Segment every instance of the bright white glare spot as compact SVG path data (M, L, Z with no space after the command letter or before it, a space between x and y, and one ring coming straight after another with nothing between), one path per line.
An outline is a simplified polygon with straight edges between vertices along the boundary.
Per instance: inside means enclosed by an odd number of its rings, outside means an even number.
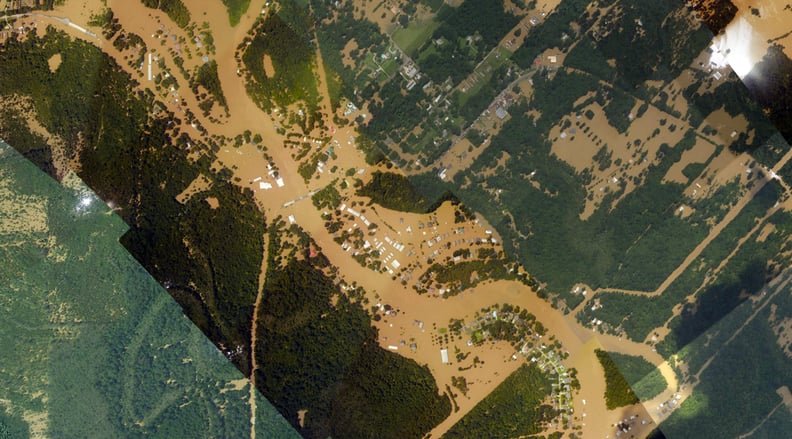
M714 68L721 68L727 65L741 78L745 78L764 54L761 45L762 37L745 18L740 17L732 22L725 30L725 32L715 39L712 46L713 54L710 60Z

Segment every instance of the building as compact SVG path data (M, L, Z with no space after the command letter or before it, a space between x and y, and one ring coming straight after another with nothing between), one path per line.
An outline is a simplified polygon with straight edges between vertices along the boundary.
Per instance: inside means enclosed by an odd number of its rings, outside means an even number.
M441 360L443 364L447 364L449 363L448 350L446 349L441 349L440 352L441 356Z

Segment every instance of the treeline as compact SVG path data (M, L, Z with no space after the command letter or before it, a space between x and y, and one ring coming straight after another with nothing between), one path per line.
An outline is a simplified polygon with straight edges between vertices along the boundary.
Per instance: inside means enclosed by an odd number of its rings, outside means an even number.
M423 213L429 212L432 207L432 203L427 199L423 195L410 181L405 175L389 172L375 171L372 175L372 179L357 191L358 195L369 197L373 203L389 209L406 212Z
M391 438L420 437L450 414L451 404L447 396L440 395L428 368L379 347L376 330L371 327L371 319L359 302L350 300L317 266L322 256L306 259L289 256L291 245L287 242L289 233L299 233L298 246L311 245L310 239L293 228L289 230L274 228L270 230L268 269L259 321L256 354L258 358L257 384L262 392L306 438ZM302 428L298 420L299 410L307 410Z
M189 11L181 0L140 0L147 7L154 9L158 9L166 13L168 17L176 23L180 27L184 29L189 25L190 19L190 15Z
M484 260L450 261L445 264L435 263L431 265L421 277L421 282L428 282L428 286L434 282L451 288L446 294L450 297L473 287L486 280L513 280L518 278L516 271L517 267L514 262L504 258L496 258ZM425 293L425 287L418 292ZM483 248L478 251L487 250L492 248Z
M558 413L551 405L541 403L551 394L550 379L534 364L523 364L458 422L451 427L443 437L448 439L463 438L514 438L541 433Z
M668 384L658 368L641 356L635 356L617 353L618 352L608 352L608 354L626 380L631 386L636 396L642 401L650 400L665 390Z
M198 105L207 113L211 110L212 103L216 102L228 112L228 105L225 97L222 88L218 75L218 67L215 59L203 64L197 68L197 72L194 76L195 80L192 85L192 90L195 95L199 97L198 89L198 85L204 88L212 97ZM208 101L208 106L203 103Z
M595 353L603 369L606 383L605 398L607 410L612 410L617 408L635 404L640 401L619 369L612 359L609 353L600 349L596 349Z

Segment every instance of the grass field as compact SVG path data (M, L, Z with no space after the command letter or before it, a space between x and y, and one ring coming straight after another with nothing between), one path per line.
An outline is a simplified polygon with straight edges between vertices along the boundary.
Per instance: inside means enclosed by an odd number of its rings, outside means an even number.
M430 19L423 21L414 21L410 22L407 28L401 28L396 30L392 36L394 42L409 56L414 56L417 50L432 34L441 24Z
M464 106L468 101L472 97L477 93L485 86L489 84L495 70L507 63L512 52L500 46L499 46L484 59L479 67L474 72L476 79L475 83L465 91L461 91L459 97L459 101L460 106Z

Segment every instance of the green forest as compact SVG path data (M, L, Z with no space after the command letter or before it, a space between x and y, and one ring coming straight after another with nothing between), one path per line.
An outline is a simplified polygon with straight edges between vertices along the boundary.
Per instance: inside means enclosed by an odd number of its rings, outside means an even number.
M304 102L312 112L318 104L317 78L315 74L316 62L310 27L294 27L306 24L299 20L300 8L286 1L279 14L268 14L264 19L260 19L240 46L241 59L246 68L247 91L259 107L265 110L271 110L275 105L284 107L297 102ZM269 76L265 69L265 56L270 58L274 72Z
M631 387L636 396L642 401L650 400L665 390L668 384L657 367L642 357L622 354L614 352L607 352L607 354Z
M558 413L549 405L541 403L551 392L549 377L534 364L523 364L449 430L443 437L447 439L461 438L501 438L505 439L536 434L542 432L547 425Z
M12 246L0 245L0 281L6 288L0 294L7 313L0 314L0 343L8 350L0 361L0 381L20 384L0 389L0 437L27 438L30 429L20 414L46 413L48 437L239 437L249 431L250 408L247 403L248 388L232 390L230 382L243 376L183 314L181 308L120 244L118 239L129 227L71 174L59 184L21 156L0 148L0 163L4 172L0 199L3 210L24 201L42 214L46 229L21 230L3 236L3 244L14 242ZM277 438L297 436L271 405L260 399L259 429Z
M604 376L606 381L606 388L604 397L606 402L606 407L610 410L638 403L640 400L633 390L617 364L612 359L610 354L598 348L595 352L604 372Z
M357 194L371 198L371 202L389 209L406 212L425 213L429 212L432 206L429 200L425 198L419 190L410 182L408 178L401 174L390 172L375 171L372 175L372 179L358 190Z
M249 331L263 249L264 222L248 191L242 191L228 181L230 172L211 173L208 168L211 160L207 155L192 165L182 144L170 145L175 134L168 130L167 117L149 119L147 109L151 101L130 94L131 80L92 46L67 40L61 33L49 32L43 40L9 41L0 50L14 61L0 66L0 82L4 89L30 96L45 127L66 139L86 138L88 143L79 158L82 165L81 177L104 199L114 201L130 228L121 241L182 306L186 314L217 344L235 353L229 357L245 374L249 369ZM381 424L397 421L391 437L420 436L451 413L449 397L440 395L428 369L378 347L369 317L359 304L342 297L337 287L314 266L322 261L291 261L280 271L272 260L266 283L267 296L261 334L259 382L263 393L272 400L293 425L297 425L296 410L311 406L303 432L314 437L381 437ZM180 205L174 198L200 173L211 177L212 187ZM56 73L50 73L46 60L54 53L62 53L63 61ZM77 81L87 70L100 73L89 81ZM213 210L204 199L211 196L223 201ZM22 69L41 73L22 78L12 73ZM379 407L380 415L360 414L374 406ZM70 111L59 111L54 107L70 101ZM92 136L103 124L106 136ZM339 297L334 308L330 303L330 296ZM104 94L93 93L99 87ZM152 364L135 370L147 370Z
M262 392L306 438L391 438L420 437L450 414L451 403L447 395L440 395L436 384L427 367L379 347L376 330L371 327L371 319L358 300L343 295L333 280L320 270L326 260L322 254L310 259L300 259L289 255L294 247L286 239L295 233L298 238L298 247L310 245L310 238L295 227L284 229L279 227L270 229L270 244L268 252L268 269L259 322L257 351L258 361L257 381ZM298 410L308 410L302 427L298 427Z
M144 5L153 9L158 9L166 13L168 17L176 23L181 28L186 28L190 22L190 16L189 11L181 0L141 0Z
M42 39L31 37L22 42L11 38L0 49L6 62L0 65L0 89L30 98L40 123L68 145L86 144L78 158L81 167L80 176L100 197L115 204L131 229L121 240L129 250L160 282L170 285L169 292L179 301L196 324L218 344L247 346L252 308L262 253L263 220L249 193L233 186L225 173L213 178L211 189L182 205L174 199L201 172L210 176L211 157L207 154L195 163L188 160L184 142L173 141L177 134L169 128L172 115L149 118L149 110L154 103L151 96L131 92L134 82L110 59L93 46L80 41L70 41L64 34L50 30ZM47 61L55 52L62 55L62 64L56 72L49 71ZM204 199L210 195L225 201L216 209L211 209ZM246 370L247 357L241 356L237 365ZM46 153L36 152L37 158L46 157ZM18 75L18 71L28 71L30 75ZM65 151L72 158L76 151Z
M450 77L456 84L467 76L484 56L519 22L519 17L505 11L503 0L465 0L459 7L441 7L434 20L442 23L420 50L418 60L421 70L437 83L441 83ZM438 45L438 40L445 41Z
M232 27L237 25L240 20L242 15L247 11L250 4L250 0L223 0L223 4L227 7L229 17L229 21Z
M219 80L217 63L214 59L203 64L197 68L197 72L194 76L194 80L191 87L193 92L196 96L201 96L198 89L198 85L204 88L210 97L198 104L206 115L215 103L222 107L228 113L228 105Z
M668 438L681 437L693 430L703 437L736 437L759 427L753 437L783 437L792 427L792 419L776 391L782 386L789 386L792 381L792 371L789 367L789 353L780 349L777 340L777 323L784 319L792 318L792 293L788 284L780 282L773 288L768 288L767 299L761 299L765 306L758 308L751 302L746 302L735 309L714 325L679 353L679 359L687 364L691 374L698 373L710 358L714 358L707 368L701 372L700 381L691 395L659 426ZM779 407L775 414L761 426L760 421L769 415L775 407ZM789 271L779 277L780 281L788 280Z
M498 228L508 249L516 253L522 264L531 267L535 276L551 290L565 297L571 286L582 280L595 288L604 285L650 291L657 286L705 235L707 227L703 221L684 220L670 214L677 208L684 185L662 181L667 171L695 141L694 133L689 132L678 145L663 145L659 152L662 158L659 163L650 166L643 183L613 206L624 190L624 183L606 195L598 210L585 221L578 219L586 198L584 177L550 152L550 144L544 134L561 115L573 110L572 103L590 89L585 75L559 71L554 80L536 79L532 106L512 109L513 116L469 169L456 175L455 185L467 180L473 183L457 191L463 202L482 213ZM511 156L504 171L483 177L484 171L495 168L503 151ZM537 121L523 113L528 107L542 110L542 117ZM532 179L539 184L539 188L525 185L523 176L537 171ZM491 192L484 190L484 186L502 191L498 200L493 201ZM511 223L510 217L521 219L517 224ZM505 208L512 216L504 215ZM668 240L669 235L679 239Z
M790 244L783 244L783 233L771 233L764 242L756 242L755 235L743 244L720 273L705 284L708 275L712 277L711 270L719 265L735 248L736 242L748 233L756 223L777 200L778 190L773 184L767 184L740 213L701 253L701 264L689 266L666 290L661 296L647 297L609 292L600 293L597 297L603 307L594 311L585 308L577 315L580 322L590 321L594 317L609 323L616 333L623 329L625 335L636 341L644 341L653 330L672 318L674 306L702 287L694 301L683 308L683 314L673 319L669 324L671 331L657 347L658 351L667 357L674 353L745 300L748 294L755 294L768 278L789 260L780 249L788 248ZM789 214L778 212L767 220L780 230L789 230L792 219Z

